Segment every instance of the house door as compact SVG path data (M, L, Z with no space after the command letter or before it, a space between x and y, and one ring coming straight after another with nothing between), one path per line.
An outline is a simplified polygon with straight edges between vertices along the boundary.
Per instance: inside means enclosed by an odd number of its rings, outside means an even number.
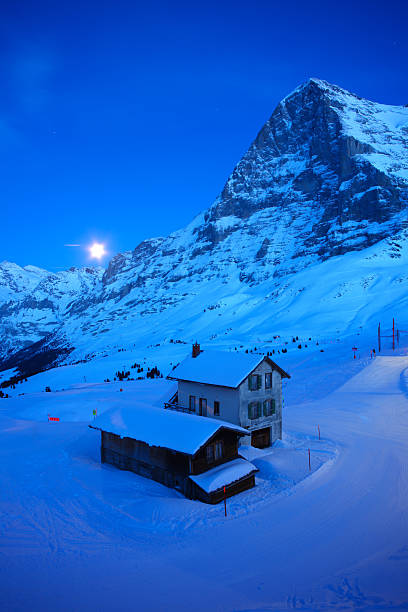
M207 416L207 400L204 398L199 398L199 415L203 416Z
M263 429L256 430L251 433L251 445L257 448L265 448L270 446L270 442L271 438L270 433L270 427L262 428Z

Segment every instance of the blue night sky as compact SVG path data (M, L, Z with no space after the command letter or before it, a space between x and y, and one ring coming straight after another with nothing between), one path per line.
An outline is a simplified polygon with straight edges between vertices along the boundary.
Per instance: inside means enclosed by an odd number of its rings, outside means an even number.
M211 205L235 165L281 99L310 76L326 79L369 99L392 104L408 104L407 76L408 46L407 28L408 6L404 1L306 2L257 1L247 2L134 2L90 0L84 2L3 0L0 23L1 77L0 125L2 220L0 259L41 266L51 270L89 264L86 247L94 239L106 243L110 255L135 247L144 238L166 234L187 224L197 213ZM64 247L69 242L82 247Z

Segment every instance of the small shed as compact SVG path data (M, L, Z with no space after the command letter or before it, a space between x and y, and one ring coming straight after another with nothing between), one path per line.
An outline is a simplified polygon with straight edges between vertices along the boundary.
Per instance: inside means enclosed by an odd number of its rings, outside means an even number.
M239 438L248 434L245 429L227 422L141 404L133 406L125 406L109 410L95 420L89 427L101 431L101 461L157 481L169 487L175 488L191 499L198 499L207 503L217 503L223 498L224 490L227 497L254 486L256 469L254 465L239 456L238 449Z

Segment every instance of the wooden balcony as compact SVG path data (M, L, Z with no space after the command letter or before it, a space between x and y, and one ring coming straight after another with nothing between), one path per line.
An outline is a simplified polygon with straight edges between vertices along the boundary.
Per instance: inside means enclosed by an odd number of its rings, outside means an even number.
M191 408L174 403L165 402L164 404L164 408L167 409L175 410L181 412L196 414L195 410Z

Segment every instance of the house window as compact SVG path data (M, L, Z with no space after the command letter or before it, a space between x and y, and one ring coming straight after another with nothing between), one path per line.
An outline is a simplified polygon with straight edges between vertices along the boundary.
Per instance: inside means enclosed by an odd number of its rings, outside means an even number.
M215 445L211 444L207 446L206 451L207 462L210 463L214 461L214 446Z
M263 415L266 417L270 416L274 414L275 414L275 399L268 399L263 402Z
M257 374L253 374L248 377L248 386L249 390L257 390L262 388L262 376Z
M248 418L251 420L257 419L257 418L261 417L262 411L261 413L262 409L261 402L250 402L248 405Z
M192 395L190 395L189 398L189 407L190 411L195 412L196 408L196 397Z
M211 463L218 460L222 459L223 455L223 444L222 440L214 443L210 444L206 447L206 453L207 463Z
M272 388L272 372L268 373L265 373L265 389L269 389Z
M220 405L219 401L214 401L214 416L219 416L220 414Z
M199 398L199 415L204 416L208 415L207 414L207 400L204 398Z
M223 442L221 441L217 441L215 444L215 459L218 460L222 458L223 454Z

